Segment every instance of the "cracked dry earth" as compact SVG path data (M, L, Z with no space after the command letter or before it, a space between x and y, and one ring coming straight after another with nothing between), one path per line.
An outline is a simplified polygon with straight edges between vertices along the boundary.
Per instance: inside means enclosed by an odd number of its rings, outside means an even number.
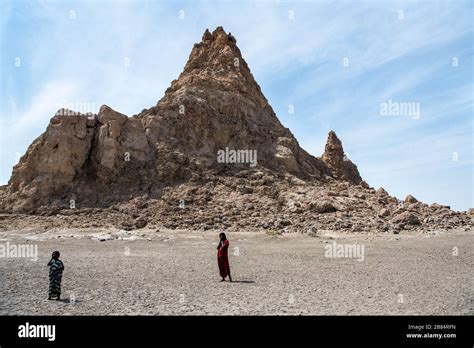
M269 315L473 315L473 231L456 231L418 234L349 235L327 232L315 237L298 234L269 235L261 232L228 233L231 269L235 282L219 282L216 259L217 231L161 231L143 230L131 232L120 230L74 230L70 229L35 233L31 231L0 232L1 244L38 244L38 261L21 258L0 258L0 315ZM62 286L64 302L47 301L48 271L47 263L52 250L60 250L65 269ZM363 262L353 258L325 258L325 246L335 242L339 244L363 244L365 253Z

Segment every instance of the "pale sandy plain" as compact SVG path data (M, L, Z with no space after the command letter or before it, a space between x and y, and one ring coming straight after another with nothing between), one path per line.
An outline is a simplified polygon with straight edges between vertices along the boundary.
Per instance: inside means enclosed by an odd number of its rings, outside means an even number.
M180 231L145 229L128 232L119 230L65 230L0 232L0 243L38 245L38 261L22 258L0 258L0 315L310 315L474 315L474 271L473 264L474 244L473 231L455 231L418 234L344 235L322 230L317 237L298 234L268 235L264 232L227 233L231 244L230 261L234 282L220 282L216 261L217 231ZM46 265L53 250L59 250L66 268L62 284L64 301L47 301L48 271ZM364 262L351 258L325 258L325 245L333 242L349 244L364 244Z

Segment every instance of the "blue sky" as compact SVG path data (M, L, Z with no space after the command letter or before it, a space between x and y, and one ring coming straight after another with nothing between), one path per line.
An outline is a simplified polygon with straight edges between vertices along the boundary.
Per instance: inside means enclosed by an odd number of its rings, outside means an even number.
M349 158L357 164L362 176L371 186L384 188L391 194L403 199L408 193L427 203L440 202L460 211L473 207L473 8L472 1L237 1L231 2L199 1L1 1L1 44L0 184L7 183L13 166L34 139L41 134L58 108L70 106L96 113L103 103L130 116L157 103L173 79L178 77L195 42L199 42L205 29L221 25L233 34L256 79L282 123L290 129L305 149L317 157L322 153L328 131L332 129L337 133ZM419 118L408 115L381 116L381 104L389 100L396 103L416 103L420 109ZM289 113L291 104L295 113Z

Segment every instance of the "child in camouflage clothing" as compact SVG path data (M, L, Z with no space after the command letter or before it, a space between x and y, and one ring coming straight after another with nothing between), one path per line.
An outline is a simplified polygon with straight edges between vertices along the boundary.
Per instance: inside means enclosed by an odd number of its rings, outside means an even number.
M48 300L52 300L52 297L56 297L56 300L60 300L61 290L61 283L64 266L62 262L59 258L60 254L59 251L53 251L51 261L46 265L50 267L49 274L49 293Z

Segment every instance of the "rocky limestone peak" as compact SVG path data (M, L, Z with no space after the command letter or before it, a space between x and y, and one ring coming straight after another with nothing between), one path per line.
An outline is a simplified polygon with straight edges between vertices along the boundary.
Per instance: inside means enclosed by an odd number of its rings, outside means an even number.
M351 162L345 154L343 148L342 143L334 131L331 130L328 135L327 141L325 146L325 150L322 156L322 160L328 165L336 176L341 179L346 180L350 182L355 184L359 184L362 180L356 165Z
M222 27L218 27L211 33L207 28L202 37L202 41L194 45L184 70L166 91L164 96L154 108L142 112L138 117L143 120L151 143L163 142L187 156L191 162L227 172L240 166L222 166L216 162L216 153L226 148L232 149L258 151L258 165L274 170L288 172L301 177L319 178L324 174L329 174L327 166L320 160L311 156L300 148L297 141L288 129L281 124L251 73L249 68L236 44L236 40L231 34L227 34Z
M34 141L13 171L8 187L4 191L5 197L0 203L0 209L27 211L43 206L63 206L69 197L76 197L81 206L96 206L107 207L111 204L145 194L158 197L163 190L196 177L215 176L237 177L242 171L269 171L281 177L291 176L309 182L326 182L330 177L359 184L361 179L356 167L349 161L344 160L342 146L336 135L331 133L323 159L312 156L302 149L291 132L282 125L261 91L231 34L218 27L212 33L206 29L201 41L193 47L187 64L177 80L173 81L162 99L152 108L143 110L139 115L128 117L106 105L101 106L98 115L83 115L72 110L59 110L44 133ZM244 154L243 160L233 161L229 158L222 162L217 157L223 150Z
M201 42L195 44L190 54L187 62L183 70L178 79L173 81L170 88L166 92L165 97L176 92L182 93L184 89L200 89L211 88L220 89L223 91L246 93L262 108L270 108L268 102L254 78L236 43L236 39L229 33L227 34L222 27L218 27L211 33L208 29L204 32Z
M185 64L184 72L199 68L215 67L223 68L226 70L232 66L238 68L240 64L240 60L243 60L242 55L236 44L236 39L230 34L232 33L227 34L222 27L218 27L211 33L207 28L202 37L202 41L195 44L186 65ZM249 68L245 63L245 68Z

